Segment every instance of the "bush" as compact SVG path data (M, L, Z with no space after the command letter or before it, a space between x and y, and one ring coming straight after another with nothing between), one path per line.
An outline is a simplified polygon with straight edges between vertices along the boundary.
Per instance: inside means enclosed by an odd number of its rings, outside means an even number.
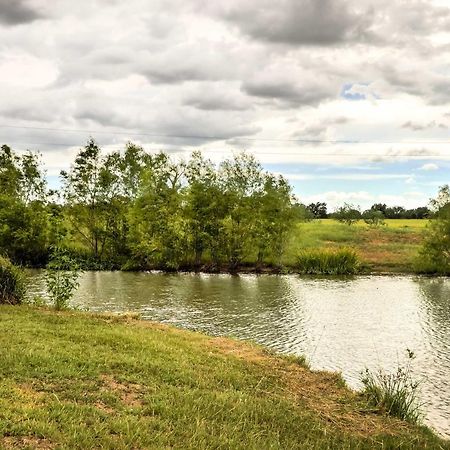
M416 263L416 271L423 273L434 273L444 275L450 275L450 202L440 208L427 231L424 243L419 255L418 261Z
M340 222L346 224L350 226L358 222L361 218L361 213L359 207L346 203L342 207L338 208L333 215L333 217Z
M78 279L80 271L79 266L67 252L60 248L54 248L52 258L47 266L47 270L45 275L45 279L48 293L51 300L54 305L55 309L59 310L67 308L69 301L78 287L79 286Z
M12 304L14 305L21 304L25 295L25 288L22 271L15 266L6 258L0 256L0 304Z
M413 380L411 372L411 362L414 357L414 353L407 349L409 361L405 368L399 367L395 373L386 373L380 370L374 374L367 369L363 372L361 380L364 386L363 395L367 397L370 406L379 408L388 414L413 423L418 423L421 417L420 405L417 398L419 382Z
M359 273L360 265L358 257L355 250L343 248L345 249L327 250L308 250L301 252L297 259L297 267L300 273L304 274L325 275L347 275Z
M377 210L369 209L371 210L366 210L362 215L362 219L363 219L365 223L371 227L378 228L378 227L386 225L385 218L383 212Z

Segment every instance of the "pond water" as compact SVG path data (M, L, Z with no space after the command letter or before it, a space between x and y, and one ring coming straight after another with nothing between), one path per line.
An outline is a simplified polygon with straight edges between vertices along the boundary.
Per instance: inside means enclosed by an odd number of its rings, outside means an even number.
M87 272L82 275L80 287L73 301L75 305L88 308L92 311L136 311L141 313L143 318L167 323L216 335L224 335L253 340L279 351L305 356L313 369L323 369L341 372L350 386L360 388L360 373L365 367L392 371L407 363L406 349L412 350L416 356L412 363L415 378L421 380L421 395L426 415L426 422L442 435L450 438L450 279L401 276L367 276L344 279L303 278L291 275L281 276L181 274L103 272ZM45 295L42 271L31 271L30 276L30 295Z

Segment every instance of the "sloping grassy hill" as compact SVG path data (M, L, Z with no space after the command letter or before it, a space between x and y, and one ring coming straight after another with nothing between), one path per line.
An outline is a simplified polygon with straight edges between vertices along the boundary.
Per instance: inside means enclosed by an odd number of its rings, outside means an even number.
M429 220L408 220L396 219L386 220L386 225L378 228L371 228L362 221L350 226L343 224L331 219L325 219L304 223L298 223L288 246L284 262L288 266L295 266L296 257L302 250L314 248L318 249L325 248L336 248L349 247L355 249L360 259L365 265L368 271L381 272L414 272L414 264L423 241L424 233Z
M58 313L49 310L20 307L0 306L0 448L59 449L279 449L365 449L382 448L424 449L450 448L427 430L368 411L362 399L346 388L337 374L311 372L298 359L278 357L261 348L224 338L213 338L156 324L72 312Z

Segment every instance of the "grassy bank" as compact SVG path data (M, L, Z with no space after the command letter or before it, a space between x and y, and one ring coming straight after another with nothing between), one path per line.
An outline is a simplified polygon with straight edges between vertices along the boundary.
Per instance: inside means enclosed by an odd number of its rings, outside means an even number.
M276 356L258 347L223 338L215 338L144 322L70 312L60 313L23 307L0 306L0 448L81 449L162 449L166 448L199 449L206 448L279 449L436 448L450 448L427 430L369 411L360 397L347 389L336 374L310 372L300 361Z
M312 249L331 249L349 247L355 250L367 271L376 272L414 272L414 261L422 244L424 233L429 220L408 220L396 219L386 220L386 226L375 228L371 228L362 221L352 226L345 225L331 219L326 219L305 223L298 223L288 246L284 261L286 266L295 266L296 256L302 251Z

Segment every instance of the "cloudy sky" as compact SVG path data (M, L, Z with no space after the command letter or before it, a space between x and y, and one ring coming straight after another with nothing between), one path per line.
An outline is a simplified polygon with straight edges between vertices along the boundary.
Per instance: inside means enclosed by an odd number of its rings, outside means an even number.
M42 151L51 183L55 183L60 169L67 167L77 150L91 135L107 150L121 148L128 139L141 144L149 151L165 150L179 157L199 148L216 162L243 148L255 154L267 169L284 174L291 182L302 201L326 200L331 207L347 201L364 207L379 201L411 207L422 205L435 195L439 186L450 181L450 0L144 0L89 0L0 0L0 143L7 143L17 150L34 149Z

